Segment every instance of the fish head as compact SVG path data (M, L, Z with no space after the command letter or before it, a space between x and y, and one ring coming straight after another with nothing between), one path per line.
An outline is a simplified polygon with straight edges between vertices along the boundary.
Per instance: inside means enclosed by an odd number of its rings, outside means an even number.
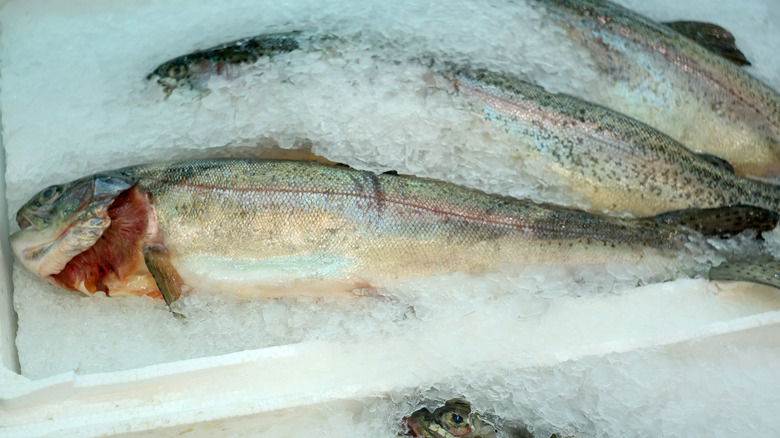
M407 420L411 436L430 438L484 438L495 437L495 429L472 412L469 403L461 399L452 399L432 412L424 408L413 413Z
M416 411L409 417L405 418L409 431L408 436L428 438L441 437L444 435L436 434L438 429L440 428L432 414L427 408L423 408Z
M119 172L88 176L63 185L55 185L45 188L19 209L16 220L21 229L10 237L12 250L25 268L42 278L52 282L50 276L59 273L72 258L89 248L98 240L111 223L108 210L113 201L123 192L135 185L135 178Z
M157 82L163 89L168 97L175 89L186 85L190 85L190 80L193 73L190 63L184 58L177 58L162 64L146 77L148 81L157 76Z

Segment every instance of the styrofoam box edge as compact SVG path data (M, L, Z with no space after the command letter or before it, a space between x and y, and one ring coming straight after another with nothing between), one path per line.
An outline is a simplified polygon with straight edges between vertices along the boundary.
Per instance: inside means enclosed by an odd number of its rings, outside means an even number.
M0 255L2 262L2 270L0 270L0 356L2 364L6 369L19 372L18 358L14 342L16 330L16 315L14 311L11 277L11 269L12 257L8 239L4 238L0 244ZM5 151L2 141L2 117L0 117L0 163L1 174L0 181L0 192L4 199L0 204L0 231L5 236L9 236L9 228L6 199L5 166Z
M1 374L0 397L5 417L0 435L19 437L45 436L56 432L60 436L99 436L148 430L163 427L184 426L207 421L264 413L334 401L372 397L394 389L413 387L442 377L442 370L434 366L417 367L413 374L393 360L372 362L373 373L356 372L356 368L364 366L366 357L379 357L389 349L399 351L426 347L411 345L402 338L389 338L380 343L370 340L353 343L311 342L156 365L127 371L89 375L63 374L34 382L5 369ZM539 355L523 366L547 366L583 357L671 344L769 326L780 331L780 310L717 323L680 333L676 336L609 342L560 350L548 356ZM513 364L493 361L492 365L509 365ZM466 367L479 365L466 363Z

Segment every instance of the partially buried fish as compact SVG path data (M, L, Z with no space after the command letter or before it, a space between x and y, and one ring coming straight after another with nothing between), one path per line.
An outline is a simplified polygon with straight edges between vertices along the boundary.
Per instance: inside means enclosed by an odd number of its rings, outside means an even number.
M426 407L416 411L409 417L405 419L408 427L410 436L428 438L496 438L497 434L495 427L473 412L469 403L460 399L453 399L448 401L443 405L431 412Z
M178 57L163 63L147 76L147 79L157 78L157 82L164 88L167 97L175 89L183 86L187 86L201 92L207 91L207 83L210 77L217 75L230 79L239 75L241 65L255 62L264 57L270 57L277 54L289 52L299 48L298 32L267 34L232 41L215 47Z
M488 120L507 132L523 162L544 168L546 182L560 186L568 192L580 193L589 204L589 211L606 211L646 216L687 208L703 208L745 204L780 212L780 186L761 183L738 176L727 162L711 155L693 153L675 140L645 124L604 107L566 95L548 93L538 86L485 70L452 70L444 76L451 81L458 96L466 101L473 110L483 113Z
M358 288L383 285L398 279L460 271L479 273L505 265L600 265L611 262L633 264L655 261L664 264L664 278L705 273L709 267L695 263L685 243L700 239L700 233L680 226L689 225L708 235L735 232L745 228L772 229L777 222L777 214L759 209L741 207L706 210L687 210L644 219L615 218L490 194L436 181L298 161L225 159L149 164L101 173L42 190L17 212L19 230L11 236L12 249L26 269L57 286L87 294L102 291L109 295L144 295L164 298L169 304L189 289L231 292L251 296L348 294ZM775 266L746 264L735 270L721 266L709 272L714 278L756 281L778 286Z
M738 175L764 178L780 177L780 94L751 76L738 66L747 62L734 44L734 37L721 27L712 24L688 22L658 23L613 3L599 0L528 0L544 11L546 18L564 30L575 46L589 53L597 73L587 87L577 92L580 96L646 123L694 151L714 155L732 163ZM308 51L329 36L303 36L298 32L261 35L238 40L176 58L157 67L147 78L156 78L168 95L177 87L186 86L204 92L209 76L220 75L229 78L239 75L240 65L298 50Z
M506 427L498 428L482 416L472 410L470 403L462 399L450 399L432 412L426 408L421 408L404 420L409 431L408 436L427 438L496 438L503 436L510 438L535 438L533 434L524 426L518 427ZM548 438L563 438L558 433L554 433Z
M665 133L694 151L710 153L729 161L739 174L760 177L775 177L780 175L780 96L776 91L749 75L732 61L741 57L727 51L727 59L701 46L715 39L718 45L733 38L721 28L685 23L660 24L611 2L599 0L530 0L531 4L539 5L566 32L574 44L587 50L599 72L598 85L590 88L584 97L642 121ZM713 50L723 52L722 47Z

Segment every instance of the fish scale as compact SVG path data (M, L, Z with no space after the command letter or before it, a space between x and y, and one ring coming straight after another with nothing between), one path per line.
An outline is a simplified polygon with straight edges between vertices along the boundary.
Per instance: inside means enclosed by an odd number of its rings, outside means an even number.
M587 92L588 99L644 122L664 133L694 151L712 154L730 162L739 174L767 178L777 177L780 173L780 94L751 76L738 66L704 47L705 41L696 41L672 29L680 29L679 23L668 26L658 23L611 2L598 0L531 0L559 26L566 31L574 44L587 50L591 59L602 74L598 89Z
M714 163L712 158L695 154L668 136L645 124L604 107L586 102L571 96L548 93L539 87L510 77L483 70L464 71L444 73L453 83L459 97L467 102L472 110L484 113L488 121L507 131L516 143L518 153L527 161L534 161L548 171L548 177L567 189L582 194L590 203L590 211L606 211L646 216L687 208L706 208L733 205L751 205L780 212L780 187L743 178L735 174L720 162Z
M739 209L688 211L643 219L613 217L486 193L438 181L388 174L380 174L312 162L275 160L223 159L150 164L93 175L56 188L57 198L36 197L19 211L21 230L12 236L12 247L26 268L59 286L89 294L100 288L109 295L147 295L165 298L169 304L180 296L185 286L194 291L229 291L240 295L273 297L288 295L344 295L368 287L381 287L401 279L461 272L478 274L505 266L634 264L655 261L666 267L666 278L705 272L685 246L691 239L701 239L698 232L679 226L700 223L720 233L753 225L770 230L778 220L775 213L749 207ZM96 217L102 217L106 208L113 212L100 247L80 239L78 255L67 236L77 234ZM94 187L107 178L114 182L94 202L85 186ZM93 263L103 267L87 278L75 269L90 268ZM114 231L112 223L127 225ZM93 243L102 236L93 232Z

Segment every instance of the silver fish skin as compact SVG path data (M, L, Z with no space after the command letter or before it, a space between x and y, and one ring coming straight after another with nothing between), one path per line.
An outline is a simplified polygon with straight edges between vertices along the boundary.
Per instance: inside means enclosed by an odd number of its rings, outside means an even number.
M242 65L249 65L264 57L270 58L276 55L300 49L304 38L300 38L300 32L295 31L283 33L265 34L241 39L222 44L208 49L196 51L192 53L174 58L158 66L147 77L147 81L155 78L168 97L175 89L186 86L202 93L206 93L208 80L213 76L222 76L228 79L232 79L240 75Z
M143 295L165 299L169 304L189 290L232 292L239 295L269 297L292 295L351 295L355 289L384 285L408 278L460 272L479 274L506 266L545 265L566 266L649 263L660 267L662 279L707 272L685 245L700 239L699 233L680 226L703 223L716 234L724 230L708 223L742 225L747 217L740 211L686 211L644 219L617 218L485 193L437 181L355 170L346 167L295 161L225 159L149 164L90 176L43 191L18 211L20 230L11 236L12 249L24 266L42 278L64 288L88 294L101 291L111 295ZM769 273L757 273L759 280L773 282ZM770 228L777 224L777 215L772 215ZM732 279L745 278L739 271Z
M615 218L488 194L445 183L308 162L234 159L150 164L89 176L42 192L18 211L20 230L11 236L12 248L22 264L38 276L65 288L87 294L103 291L111 295L146 295L173 301L187 288L228 291L241 295L279 296L298 294L345 294L357 288L381 285L398 279L456 272L482 273L506 264L598 265L609 262L635 264L649 259L676 262L687 241L699 234L661 220ZM90 188L106 186L105 181L111 181L109 196L96 197ZM79 230L94 223L101 227L85 234Z
M604 78L604 86L580 96L635 118L665 133L692 150L716 155L730 162L739 174L761 178L773 178L780 175L780 94L753 77L737 66L670 28L613 3L599 0L529 0L545 10L557 25L566 30L574 45L586 49Z
M567 95L549 93L535 85L484 70L463 71L443 74L453 83L456 94L467 102L471 109L484 114L485 118L510 134L515 141L517 153L528 165L542 166L549 176L549 181L567 191L581 194L589 203L589 210L596 212L629 213L638 216L651 216L672 210L719 207L733 205L752 205L780 213L780 186L761 183L738 176L725 164L692 152L670 137L643 123L607 108Z

